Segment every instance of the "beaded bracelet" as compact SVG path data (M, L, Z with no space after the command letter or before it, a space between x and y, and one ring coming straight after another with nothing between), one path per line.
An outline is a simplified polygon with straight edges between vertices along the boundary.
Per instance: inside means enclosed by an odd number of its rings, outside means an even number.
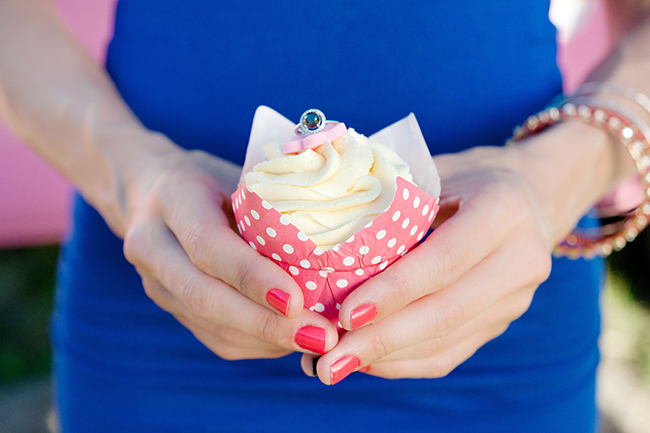
M617 83L609 82L589 82L581 85L572 96L574 98L579 96L594 95L603 93L614 94L624 97L636 103L650 113L650 97L634 89Z
M624 216L620 220L600 227L597 237L574 231L554 249L553 255L557 257L583 258L603 257L621 249L635 238L650 222L650 142L650 129L644 121L633 112L625 107L610 101L594 97L585 97L579 96L564 100L528 118L524 125L516 127L509 142L516 142L539 132L550 126L564 121L575 120L584 122L602 129L606 131L624 145L634 160L639 173L644 193L644 200L635 210Z

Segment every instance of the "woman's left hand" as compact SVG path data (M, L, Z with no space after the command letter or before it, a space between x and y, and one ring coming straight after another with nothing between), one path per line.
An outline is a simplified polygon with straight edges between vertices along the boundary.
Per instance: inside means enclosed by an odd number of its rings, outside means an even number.
M342 336L338 345L319 359L314 371L312 355L303 355L302 366L307 375L317 375L325 384L335 384L355 370L386 378L432 378L445 376L489 341L503 333L511 323L528 309L536 289L550 275L552 247L568 233L589 204L567 201L570 188L561 174L567 168L556 161L557 157L541 158L539 143L560 133L560 129L541 138L532 138L527 146L509 148L495 147L479 147L462 153L445 155L435 158L442 180L441 210L436 220L437 228L425 241L382 273L367 281L350 294L341 307L339 316L342 326L351 331ZM571 133L578 133L583 130L578 127ZM594 128L588 134L601 133Z

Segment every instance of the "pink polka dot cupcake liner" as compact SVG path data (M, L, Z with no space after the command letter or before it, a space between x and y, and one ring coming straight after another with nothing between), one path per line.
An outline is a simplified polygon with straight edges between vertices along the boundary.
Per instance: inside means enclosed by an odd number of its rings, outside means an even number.
M233 208L238 229L244 240L255 250L274 261L294 278L304 293L305 307L322 314L338 326L338 309L348 294L369 278L384 270L418 244L426 235L439 209L435 199L403 178L398 176L396 193L389 208L344 242L325 252L268 203L243 184L232 196Z
M367 225L344 242L326 251L321 250L318 246L271 205L243 184L231 197L237 227L242 237L252 248L270 259L292 276L303 292L305 307L326 317L341 330L338 314L341 304L350 293L366 280L384 270L415 247L426 236L439 209L438 202L440 187L437 172L413 114L368 138L391 147L409 164L414 180L421 188L400 177L396 178L396 192L390 206ZM265 143L282 140L293 133L294 124L269 107L260 107L256 112L243 173L247 172L264 159L261 149Z

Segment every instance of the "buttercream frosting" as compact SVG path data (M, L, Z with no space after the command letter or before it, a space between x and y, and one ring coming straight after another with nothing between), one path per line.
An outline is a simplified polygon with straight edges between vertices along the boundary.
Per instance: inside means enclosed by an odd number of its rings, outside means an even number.
M327 250L345 241L389 207L395 194L397 176L412 182L409 166L392 150L381 144L370 142L367 138L350 128L344 136L313 149L309 148L297 154L283 154L282 143L269 143L264 146L264 152L268 160L258 164L244 177L244 181L252 191L268 202L323 250Z

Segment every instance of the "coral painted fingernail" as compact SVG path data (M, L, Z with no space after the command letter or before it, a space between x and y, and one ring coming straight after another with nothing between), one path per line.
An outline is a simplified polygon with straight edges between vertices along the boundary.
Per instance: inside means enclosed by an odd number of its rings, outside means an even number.
M372 304L364 304L351 311L350 317L350 321L351 329L354 330L370 322L376 317L377 313L377 308Z
M282 314L286 316L287 314L290 299L290 295L282 290L276 289L272 289L267 292L266 297L267 302L274 308Z
M370 371L371 367L369 364L368 366L366 366L358 370L358 371L366 373Z
M331 384L333 385L339 382L357 369L360 365L360 360L356 357L352 355L348 355L339 359L332 364L330 368L331 376Z
M297 331L295 335L295 342L301 347L307 350L321 354L325 353L326 330L322 328L314 326L304 326Z

